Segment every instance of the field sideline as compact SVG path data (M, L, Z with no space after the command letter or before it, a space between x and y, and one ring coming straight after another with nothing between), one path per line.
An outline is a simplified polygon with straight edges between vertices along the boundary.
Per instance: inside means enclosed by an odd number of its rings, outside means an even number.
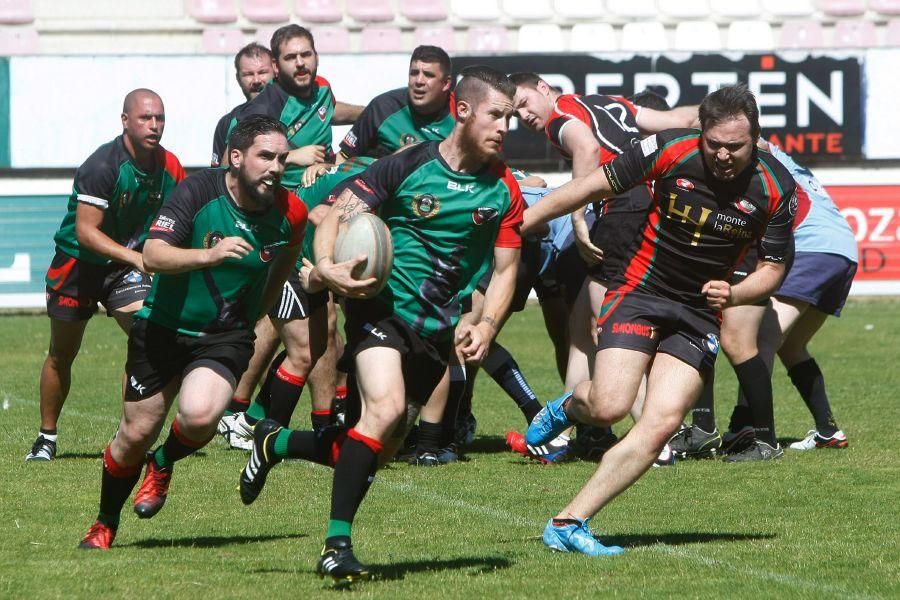
M468 462L430 470L394 464L379 474L354 526L356 556L379 571L379 580L354 586L355 597L454 598L594 597L610 593L622 596L884 598L900 596L900 444L897 397L900 386L900 299L850 301L843 318L830 320L812 346L823 369L837 418L850 440L848 451L786 452L786 457L772 464L725 465L715 461L684 462L651 472L600 515L592 527L609 542L626 546L625 556L601 559L550 553L538 539L546 520L561 507L595 469L589 462L542 468L504 450L504 431L524 426L518 410L487 377L480 376L474 400L479 432ZM151 521L139 521L128 504L112 551L79 552L75 547L96 516L100 475L99 452L115 431L120 411L120 383L126 340L110 319L96 318L90 325L73 374L73 387L60 424L59 459L47 465L23 462L38 428L38 376L49 336L48 320L42 316L0 316L2 371L0 383L0 598L109 597L183 598L194 593L217 598L283 598L323 594L328 588L312 573L327 523L331 475L327 469L295 461L275 468L260 499L249 509L241 504L235 487L246 456L215 439L201 454L178 463L167 506ZM530 305L501 335L543 401L559 393L560 387L537 308ZM803 437L813 421L779 365L774 379L778 433L783 444ZM717 390L720 428L726 424L735 391L735 378L723 356L718 363ZM298 409L294 423L308 424L306 411Z

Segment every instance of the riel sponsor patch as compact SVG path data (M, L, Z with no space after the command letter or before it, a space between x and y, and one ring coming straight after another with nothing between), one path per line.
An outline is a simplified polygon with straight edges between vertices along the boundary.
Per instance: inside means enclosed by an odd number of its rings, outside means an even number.
M151 226L150 231L161 231L174 232L175 220L167 216L159 215L153 225Z

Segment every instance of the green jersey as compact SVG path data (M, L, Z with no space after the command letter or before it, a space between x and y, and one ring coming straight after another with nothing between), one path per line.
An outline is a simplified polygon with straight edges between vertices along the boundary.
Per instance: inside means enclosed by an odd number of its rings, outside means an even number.
M384 157L407 145L424 141L439 141L447 138L455 125L455 96L450 94L448 104L435 114L425 115L418 114L409 103L408 88L401 88L378 95L369 103L340 144L341 151L346 157L359 156Z
M90 204L103 210L104 214L100 230L118 244L133 249L140 249L145 239L150 222L164 201L179 182L185 178L185 173L176 156L159 146L156 155L156 168L147 174L136 165L124 146L124 136L120 136L100 147L77 169L66 213L54 240L60 251L79 260L101 265L110 264L110 260L81 246L76 235L76 211L79 203Z
M301 198L309 212L327 200L336 186L348 178L361 172L373 163L375 159L367 157L355 157L333 167L326 173L322 175L309 187L298 190ZM313 243L315 227L311 221L307 223L302 253L297 265L298 270L302 267L302 258L306 256L310 261L315 262Z
M323 77L316 77L310 96L302 99L288 93L275 79L255 98L246 104L235 116L228 131L229 136L234 126L242 119L252 115L264 115L280 120L287 130L287 136L290 148L294 149L310 145L325 145L326 162L333 162L332 138L331 125L336 101L329 83ZM282 181L282 186L292 190L300 186L303 173L307 168L288 163Z
M382 218L390 229L394 246L394 264L388 284L375 300L391 307L395 315L405 321L423 337L442 341L448 339L459 319L461 298L471 293L480 278L491 265L494 247L520 248L521 244L519 229L522 222L524 202L518 184L502 162L492 162L475 174L457 172L449 167L439 152L439 142L425 142L408 150L379 160L348 184L349 189Z
M252 246L253 250L241 259L228 259L216 266L174 274L157 273L143 308L135 315L187 335L195 336L239 329L252 329L260 315L262 298L271 262L283 247L300 245L307 218L306 208L296 196L280 187L273 205L265 212L248 212L234 204L226 185L224 169L206 169L189 177L179 186L161 209L149 231L148 239L159 239L173 246L195 249L210 248L226 237L240 236Z

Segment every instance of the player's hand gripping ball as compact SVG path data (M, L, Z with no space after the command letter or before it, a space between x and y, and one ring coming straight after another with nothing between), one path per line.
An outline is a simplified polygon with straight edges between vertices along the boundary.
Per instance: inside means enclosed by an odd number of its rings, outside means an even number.
M344 230L339 233L335 243L334 258L335 263L345 262L361 255L366 255L366 259L355 266L351 274L354 279L362 280L374 277L377 281L370 292L360 297L369 298L376 296L386 285L391 272L393 261L393 243L389 229L379 217L370 213L361 213L352 217Z

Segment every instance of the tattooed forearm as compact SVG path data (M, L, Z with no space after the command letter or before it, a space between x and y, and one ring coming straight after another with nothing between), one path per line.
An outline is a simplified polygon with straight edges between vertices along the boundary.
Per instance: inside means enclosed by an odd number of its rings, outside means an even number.
M497 329L497 324L496 320L489 316L483 316L480 321L481 322L486 323L492 327L496 332Z
M348 222L355 215L369 210L368 205L347 189L338 201L336 208L339 212L338 217L339 223L343 224Z

